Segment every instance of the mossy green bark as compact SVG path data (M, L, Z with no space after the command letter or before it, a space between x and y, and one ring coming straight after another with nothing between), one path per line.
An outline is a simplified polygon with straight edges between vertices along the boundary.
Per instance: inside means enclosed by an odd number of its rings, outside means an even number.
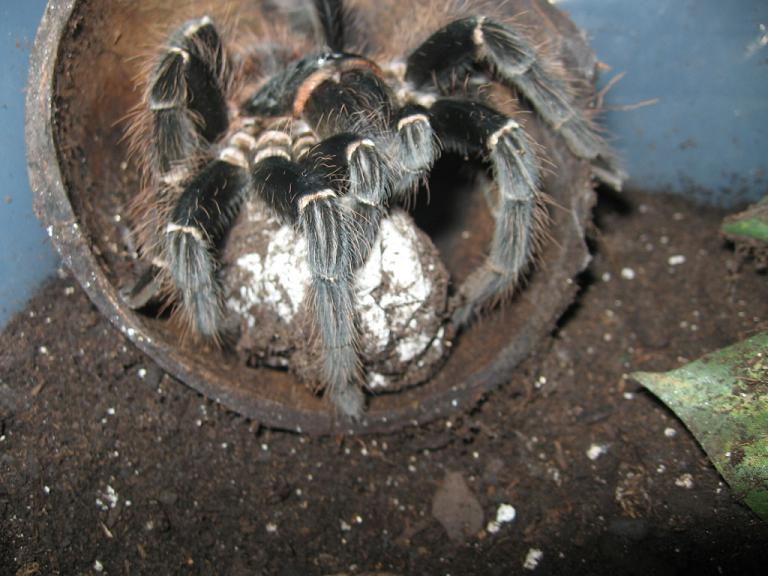
M768 522L768 331L734 345L705 356L698 360L671 372L663 373L637 372L631 375L668 405L696 437L720 473L739 497L764 520Z

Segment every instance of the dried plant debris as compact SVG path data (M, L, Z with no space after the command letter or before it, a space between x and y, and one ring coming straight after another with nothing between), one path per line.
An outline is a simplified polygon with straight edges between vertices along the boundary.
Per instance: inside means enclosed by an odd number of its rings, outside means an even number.
M706 356L669 373L636 372L632 375L670 407L682 420L698 440L720 473L744 502L762 518L768 522L768 331Z

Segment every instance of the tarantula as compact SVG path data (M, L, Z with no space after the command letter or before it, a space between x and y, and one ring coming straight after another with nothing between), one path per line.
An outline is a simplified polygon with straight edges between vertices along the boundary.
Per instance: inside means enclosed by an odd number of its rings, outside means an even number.
M307 240L311 287L310 304L319 341L322 385L340 413L357 418L364 408L358 356L354 293L355 271L364 263L389 206L407 199L419 188L443 150L480 158L492 169L496 192L487 196L495 227L486 261L458 288L462 303L452 317L459 328L479 309L514 291L534 257L542 221L541 165L534 145L518 121L499 111L485 93L489 85L515 91L565 142L574 155L592 162L598 175L620 184L621 173L608 146L573 100L566 82L520 31L489 7L478 13L466 8L435 11L431 36L419 22L412 34L421 41L399 59L379 60L349 46L350 22L341 0L313 0L325 45L307 55L289 55L277 70L269 71L267 41L236 50L208 15L184 23L173 32L147 71L147 86L134 143L142 150L147 183L137 202L137 230L144 259L154 263L133 294L148 286L166 286L187 324L200 336L216 340L222 331L223 311L217 248L245 200L257 194L280 219L296 226Z

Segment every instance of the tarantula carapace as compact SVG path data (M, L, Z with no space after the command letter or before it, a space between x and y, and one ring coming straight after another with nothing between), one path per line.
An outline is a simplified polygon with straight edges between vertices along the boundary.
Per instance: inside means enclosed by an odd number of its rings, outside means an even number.
M144 259L153 263L149 284L166 286L192 331L215 340L222 330L223 310L217 247L246 199L258 195L277 217L296 226L307 241L307 263L311 274L310 307L319 344L321 385L341 413L356 418L364 408L354 294L355 272L365 261L389 207L410 197L427 178L435 161L445 151L480 158L492 171L496 191L487 195L495 229L485 262L458 287L459 304L451 319L458 328L468 322L475 311L515 290L534 257L542 221L541 168L537 150L518 121L496 109L487 88L503 89L528 103L576 156L592 162L597 174L620 183L622 176L609 149L574 99L560 68L545 57L492 5L432 5L429 17L401 23L410 30L400 58L366 52L364 47L350 45L354 23L339 0L314 0L314 13L323 33L323 45L305 54L272 53L273 37L234 47L208 15L181 24L155 57L146 74L147 87L134 142L143 153L147 184L137 204L137 230Z

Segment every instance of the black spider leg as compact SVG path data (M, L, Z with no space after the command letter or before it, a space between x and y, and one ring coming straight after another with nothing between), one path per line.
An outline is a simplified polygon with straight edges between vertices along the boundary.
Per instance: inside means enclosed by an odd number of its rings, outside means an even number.
M208 337L218 338L222 327L223 306L217 274L218 270L217 259L218 246L238 213L244 199L252 188L246 155L241 148L251 148L251 138L241 132L232 137L232 145L222 150L218 157L210 162L193 178L187 183L172 212L165 230L167 247L168 268L174 283L181 294L185 319L201 334Z
M416 192L420 182L425 180L434 163L440 154L440 146L436 135L430 122L428 109L423 106L415 104L406 104L398 112L393 122L393 128L396 135L395 155L397 164L400 168L400 176L394 188L394 194L398 200L410 201L410 196Z
M290 158L290 138L282 147L272 146L256 153L252 175L257 190L271 208L284 220L295 224L307 240L307 261L312 277L309 301L321 344L321 373L326 392L336 407L347 416L355 418L361 416L364 406L364 397L359 386L361 369L357 348L357 331L354 313L354 241L350 215L340 199L339 169L335 160L348 144L342 137L322 142L308 152L304 160L299 163Z
M495 201L490 207L495 225L489 253L484 263L467 278L459 290L465 301L454 315L454 322L458 325L466 324L477 309L500 298L515 289L533 258L537 242L539 190L539 168L538 161L522 127L515 121L486 105L478 102L455 99L440 99L433 103L429 111L430 120L444 148L464 154L479 154L492 164L497 190Z
M149 109L152 116L153 168L165 184L172 185L185 178L190 167L190 159L195 159L205 147L218 139L228 127L227 109L224 97L224 87L226 68L224 51L219 34L210 18L205 17L186 22L170 37L167 48L152 72L152 80L147 100Z
M457 72L472 73L475 66L484 65L499 81L518 90L530 103L554 131L561 134L571 151L577 156L592 161L595 168L595 174L612 187L619 189L626 175L620 167L614 154L603 138L597 133L594 126L573 101L564 82L548 71L539 59L534 48L518 33L510 27L488 17L474 16L456 20L436 32L408 57L406 79L418 88L429 87L436 79L438 84L450 82L451 76Z
M302 110L302 115L317 132L328 137L308 154L307 161L314 164L316 173L324 172L326 180L344 193L340 200L351 215L348 232L350 256L342 259L343 265L351 267L347 270L339 268L337 274L345 273L346 282L354 282L354 272L363 265L378 234L380 223L390 198L413 188L418 179L428 171L437 153L436 141L425 108L410 106L395 113L388 88L375 73L364 68L356 68L339 74L319 84L313 89ZM353 322L353 308L340 315L338 307L320 306L329 296L315 290L316 317L328 349L336 330L327 323ZM348 372L348 382L342 390L360 391L353 383L359 380L360 367L356 349L338 350L323 350L323 361L337 371L343 366ZM357 412L351 410L346 399L337 397L333 401L346 413L356 417ZM325 378L336 378L343 375L330 373ZM326 291L328 284L323 282L318 287ZM354 305L353 294L350 287L350 302ZM336 385L344 386L343 380Z
M315 8L323 30L325 42L329 48L335 52L343 52L345 45L345 36L344 25L343 4L342 0L314 0Z
M358 234L356 268L364 262L377 235L381 218L390 200L409 200L409 194L415 193L419 182L426 177L439 153L439 144L430 124L426 108L411 103L398 110L394 109L392 94L387 86L376 73L364 67L359 67L340 73L338 77L321 83L313 90L302 111L304 117L321 134L356 134L363 138L359 141L353 141L342 164L349 169L349 191L343 200L355 211Z
M334 163L344 171L347 179L346 193L342 201L354 213L354 257L352 264L355 269L364 263L377 236L380 222L398 180L401 168L393 154L395 147L389 135L389 126L392 116L392 104L388 89L376 75L366 69L352 69L321 83L313 89L302 111L302 115L318 134L327 138L338 147L344 147L333 151Z
M164 251L166 244L162 230L170 208L180 193L183 184L193 171L204 149L224 133L228 125L228 117L223 92L227 74L226 56L221 39L211 19L206 17L185 22L169 38L165 51L161 54L151 73L151 79L145 99L151 122L151 146L149 152L149 165L155 197L154 202L162 216L150 215L149 222L157 229L149 232L156 239L145 249L152 262L135 283L123 293L130 307L140 308L153 299L161 290L163 269L166 265Z
M315 318L324 347L321 354L325 380L334 403L345 414L356 418L362 411L362 394L359 387L361 367L358 354L355 318L354 283L355 271L365 262L377 235L384 208L391 195L397 172L388 153L391 145L385 136L390 118L391 101L386 87L370 70L352 69L332 76L313 87L301 109L301 115L317 134L326 139L308 152L302 164L315 175L320 175L340 197L326 200L343 215L336 224L340 240L335 253L334 282L313 271L313 285ZM315 216L304 224L310 250L310 267L316 267L325 260L312 255L312 245L323 245L323 231L315 229L322 220ZM314 201L304 213L311 216L323 204ZM325 245L334 243L325 238ZM322 266L329 268L330 261Z
M216 336L220 327L221 306L216 283L216 268L212 253L223 231L218 214L226 214L230 219L244 182L244 160L234 148L228 148L192 177L206 151L228 129L228 116L224 93L226 81L226 57L220 36L210 17L187 21L170 36L167 48L153 70L147 101L152 120L153 138L152 169L158 180L154 183L160 215L158 244L172 281L181 293L183 311L190 323L206 336Z
M428 124L425 112L420 109L418 118L410 118L411 114L394 116L392 109L391 96L386 86L375 73L364 67L340 72L314 86L301 110L301 115L313 129L326 139L307 154L304 164L316 174L322 174L336 192L343 195L337 201L348 217L340 222L347 245L341 245L342 254L334 274L344 281L330 283L321 278L315 280L315 315L325 346L322 356L323 363L329 366L325 378L339 390L358 393L360 365L356 347L339 348L338 333L347 334L347 327L354 330L354 273L365 261L376 238L386 205L401 180L402 166L397 156L402 147L399 137L406 138L411 143L421 143L420 134L412 134L420 124ZM354 416L359 414L358 406L337 392L332 398L344 413ZM340 310L330 289L344 289L349 296L350 310ZM402 125L397 137L391 136L391 125L395 117ZM315 243L307 231L310 246ZM341 323L345 330L339 330L336 323ZM354 342L358 341L357 334L353 332Z
M326 179L339 194L341 202L350 215L351 251L349 263L353 272L363 265L375 240L384 210L381 201L382 197L388 194L389 185L386 181L388 168L387 160L382 156L375 143L370 139L354 133L344 132L327 138L308 152L306 160L312 162L317 173L322 173Z

